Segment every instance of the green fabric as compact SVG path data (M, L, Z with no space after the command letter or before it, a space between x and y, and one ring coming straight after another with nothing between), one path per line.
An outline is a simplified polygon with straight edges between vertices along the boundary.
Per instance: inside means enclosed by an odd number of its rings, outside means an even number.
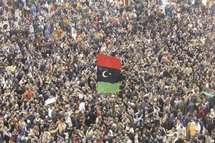
M119 92L119 83L115 83L103 82L97 82L97 88L96 86L97 90L97 93L115 93Z
M209 97L214 97L215 95L215 94L210 93L206 92L203 92L203 94Z

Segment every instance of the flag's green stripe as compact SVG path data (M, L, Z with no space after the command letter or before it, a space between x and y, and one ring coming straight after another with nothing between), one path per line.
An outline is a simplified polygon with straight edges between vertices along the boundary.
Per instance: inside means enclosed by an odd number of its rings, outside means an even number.
M205 92L203 92L203 94L209 97L214 97L215 95L211 93Z
M97 82L97 93L115 93L119 92L119 83L115 83L101 82Z

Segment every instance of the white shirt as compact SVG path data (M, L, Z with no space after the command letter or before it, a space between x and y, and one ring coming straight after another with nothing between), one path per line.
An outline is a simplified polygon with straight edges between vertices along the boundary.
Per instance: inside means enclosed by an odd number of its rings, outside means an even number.
M52 115L53 110L49 108L48 109L48 115L51 119Z
M79 111L85 111L85 102L81 102L79 105Z

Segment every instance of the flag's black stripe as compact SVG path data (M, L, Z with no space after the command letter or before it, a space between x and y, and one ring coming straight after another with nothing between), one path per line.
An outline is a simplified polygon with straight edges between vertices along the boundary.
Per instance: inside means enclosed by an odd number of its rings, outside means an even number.
M101 81L105 82L116 83L120 81L121 79L121 75L119 70L109 68L103 67L98 66L97 69L97 81Z

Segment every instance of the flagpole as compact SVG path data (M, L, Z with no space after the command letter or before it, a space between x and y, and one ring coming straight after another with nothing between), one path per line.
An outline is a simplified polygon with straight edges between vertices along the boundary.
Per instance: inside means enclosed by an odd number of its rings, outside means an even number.
M116 100L112 100L115 102L112 102L112 107L113 105L112 109L114 114L115 114L115 110Z

